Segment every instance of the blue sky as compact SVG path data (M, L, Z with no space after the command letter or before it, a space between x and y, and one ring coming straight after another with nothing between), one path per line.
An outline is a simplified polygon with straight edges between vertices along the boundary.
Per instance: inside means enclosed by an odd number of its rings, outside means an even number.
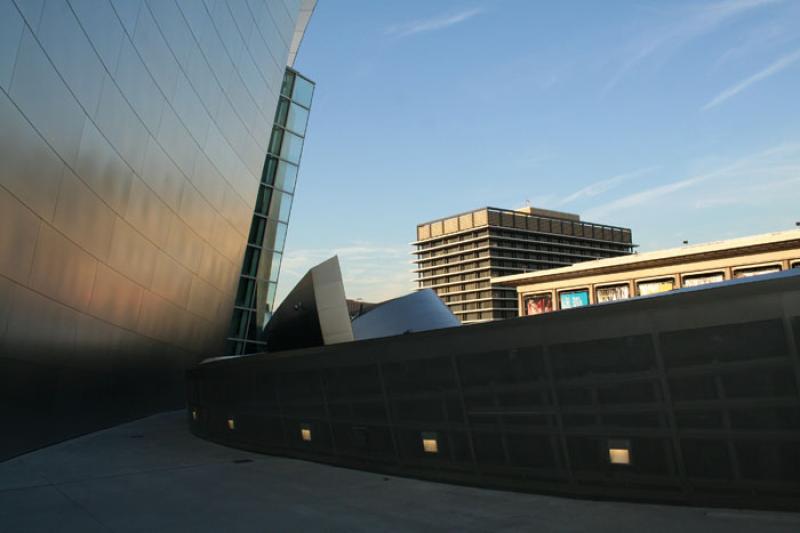
M289 230L278 295L279 300L310 266L338 252L349 297L379 300L412 291L410 253L417 223L487 205L510 208L531 205L579 213L586 220L630 227L642 251L792 228L800 218L800 0L543 2L503 0L466 2L320 0L294 66L318 82Z

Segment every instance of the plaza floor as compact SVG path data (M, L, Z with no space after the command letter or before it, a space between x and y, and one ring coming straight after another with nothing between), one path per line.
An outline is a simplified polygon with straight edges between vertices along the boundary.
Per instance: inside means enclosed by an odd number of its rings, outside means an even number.
M187 430L183 411L161 414L68 441L0 463L0 532L70 531L88 532L99 531L413 531L662 532L800 532L800 514L710 509L581 500L479 489L394 477L239 451L210 443L192 436Z

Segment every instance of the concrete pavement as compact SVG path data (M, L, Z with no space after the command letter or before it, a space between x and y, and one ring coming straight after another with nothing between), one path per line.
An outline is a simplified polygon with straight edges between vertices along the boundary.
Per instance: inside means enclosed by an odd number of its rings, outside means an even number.
M471 488L400 478L239 451L201 440L188 433L183 411L162 414L88 435L0 463L0 532L71 531L89 532L100 531L441 531L634 532L800 532L800 514L693 508L608 502L585 501Z

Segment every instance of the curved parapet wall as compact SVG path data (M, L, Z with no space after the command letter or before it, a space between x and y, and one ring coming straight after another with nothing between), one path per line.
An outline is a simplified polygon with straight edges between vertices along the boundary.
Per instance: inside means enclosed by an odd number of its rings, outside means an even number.
M431 289L425 289L378 304L355 318L352 322L352 328L355 339L362 340L444 328L460 326L460 322L451 311Z
M498 322L205 363L188 372L189 424L196 435L231 446L380 472L491 487L586 497L800 510L800 272L773 277Z

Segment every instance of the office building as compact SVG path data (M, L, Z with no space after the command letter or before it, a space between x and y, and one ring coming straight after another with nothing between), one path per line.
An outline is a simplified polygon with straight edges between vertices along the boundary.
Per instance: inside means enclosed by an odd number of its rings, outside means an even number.
M488 207L417 225L417 240L411 244L415 245L416 282L419 289L432 288L464 324L517 317L517 298L515 290L492 284L491 278L505 275L549 269L584 261L630 254L634 247L630 229L582 221L578 215L530 207L514 210Z
M281 249L294 174L287 169L299 152L311 86L291 68L316 0L94 0L0 1L0 367L0 412L6 429L0 442L0 459L122 421L184 405L184 370L206 356L223 354L245 256L264 269L253 277L262 287L244 309L269 310L275 273L272 268ZM268 204L264 230L253 224L254 212L262 214ZM253 261L250 242L265 249L261 258ZM261 186L275 190L267 203ZM288 131L278 142L274 127ZM295 77L291 89L283 82Z
M533 272L492 278L493 285L517 289L518 315L524 316L653 294L679 289L778 272L800 267L800 229L688 246L590 262L541 272Z

